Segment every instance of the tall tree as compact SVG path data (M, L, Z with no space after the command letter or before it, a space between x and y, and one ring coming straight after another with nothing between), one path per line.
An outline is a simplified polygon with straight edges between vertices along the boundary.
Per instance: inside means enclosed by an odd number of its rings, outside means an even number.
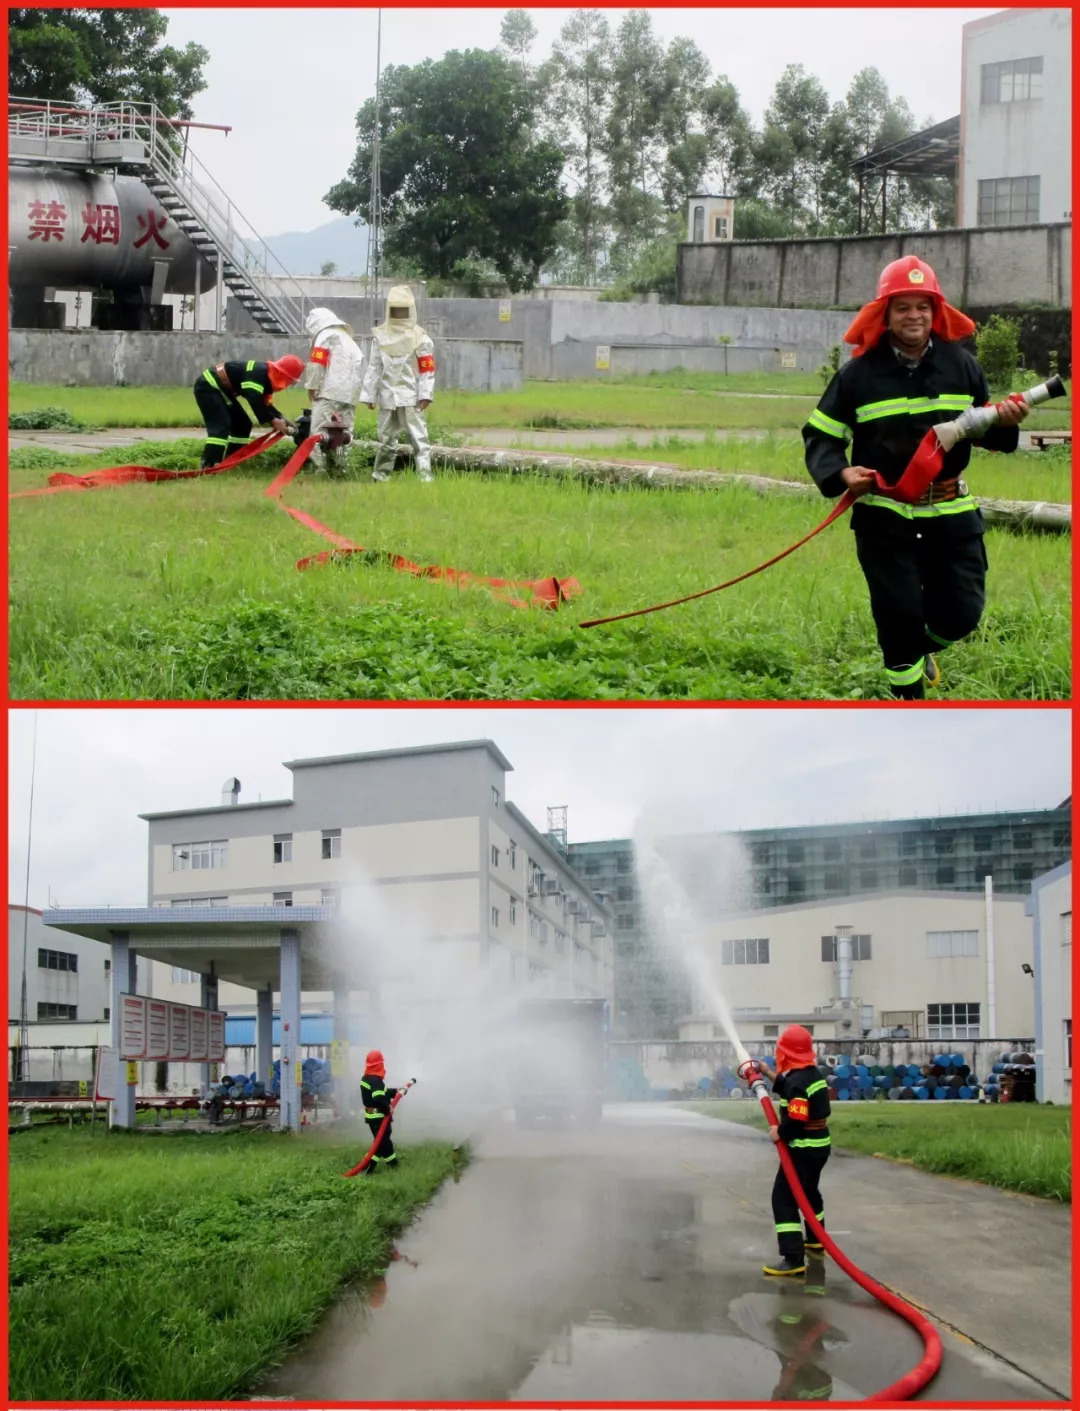
M561 244L571 263L580 261L580 278L592 283L596 278L598 258L606 246L604 197L605 166L602 154L611 93L611 33L607 19L600 10L575 11L561 30L538 86L546 96L548 122L567 154L565 174L574 188L568 220Z
M709 141L705 128L703 98L709 87L711 70L708 59L692 39L676 37L669 45L664 55L659 105L659 127L663 146L661 166L658 173L662 199L669 212L681 212L689 196L700 189L709 161Z
M557 230L567 208L560 181L565 152L554 143L533 137L534 101L516 66L495 52L471 50L448 52L441 60L388 68L383 75L380 110L380 168L387 255L414 260L425 275L449 278L459 262L488 262L514 290L531 287L555 247ZM368 210L376 108L371 98L357 116L358 148L346 179L334 186L324 199L333 210L358 215Z
M502 46L519 64L523 83L527 83L529 78L527 59L529 51L537 35L537 30L528 11L523 9L513 9L506 12L500 27L500 35Z
M663 50L654 33L649 11L628 11L617 30L612 57L612 98L605 127L605 154L608 164L612 223L625 257L647 242L656 234L663 205L655 195L662 87Z
M9 9L9 91L16 95L69 103L154 102L166 117L191 118L191 99L207 87L202 70L210 56L207 49L191 41L181 49L163 43L169 21L162 11L151 9L83 10L75 9Z
M724 75L718 75L702 97L703 126L708 145L708 171L722 194L733 194L741 181L749 172L753 153L754 133L749 115L741 106L737 89Z
M814 228L820 220L822 161L822 137L830 106L827 94L817 77L807 74L801 63L787 66L777 83L769 106L766 111L763 131L758 145L757 164L762 190L778 209L788 215L797 231Z

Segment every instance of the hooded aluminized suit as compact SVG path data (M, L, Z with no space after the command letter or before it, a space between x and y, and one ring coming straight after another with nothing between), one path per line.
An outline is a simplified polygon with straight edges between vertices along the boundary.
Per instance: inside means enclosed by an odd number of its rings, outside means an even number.
M328 308L318 307L310 312L305 321L305 331L313 341L303 379L303 386L308 389L312 403L311 432L315 434L324 430L335 412L349 430L353 430L355 407L360 398L363 375L363 353L351 336L350 328ZM316 474L331 472L343 471L348 452L330 452L318 445L311 455Z
M393 467L399 434L405 432L413 448L417 473L422 481L433 480L426 418L420 405L433 399L435 370L434 345L427 332L416 323L415 304L411 290L406 286L391 288L387 298L385 322L374 327L371 349L360 400L378 408L378 448L372 478L384 481ZM405 318L391 318L390 309L403 307L409 311Z

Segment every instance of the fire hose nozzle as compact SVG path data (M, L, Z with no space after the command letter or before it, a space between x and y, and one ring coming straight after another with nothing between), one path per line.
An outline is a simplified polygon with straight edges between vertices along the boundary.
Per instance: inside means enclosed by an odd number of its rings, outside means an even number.
M739 1078L748 1083L753 1083L754 1079L760 1077L760 1068L758 1062L751 1058L747 1058L738 1066L737 1073Z
M983 407L972 407L953 420L937 424L933 429L938 442L944 451L949 451L962 439L978 439L988 430L999 422L999 414L995 404ZM1014 399L1019 399L1029 408L1055 398L1067 395L1067 389L1061 377L1056 374L1046 381L1017 394Z

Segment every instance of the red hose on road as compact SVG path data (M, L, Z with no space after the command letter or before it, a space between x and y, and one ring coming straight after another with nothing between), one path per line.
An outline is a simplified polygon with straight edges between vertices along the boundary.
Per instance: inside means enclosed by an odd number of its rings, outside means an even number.
M859 1269L838 1247L817 1219L798 1179L789 1151L784 1143L777 1141L776 1147L784 1173L809 1230L846 1274L876 1299L911 1324L919 1334L924 1344L923 1356L915 1367L889 1386L871 1394L867 1399L871 1401L901 1401L910 1399L933 1379L940 1368L942 1357L942 1346L939 1334L927 1317ZM778 1127L775 1110L759 1078L751 1086L759 1100L770 1127Z
M414 1085L417 1080L411 1079L396 1093L368 1151L359 1163L343 1174L344 1179L354 1177L366 1169L379 1145L390 1122L395 1108L410 1087Z

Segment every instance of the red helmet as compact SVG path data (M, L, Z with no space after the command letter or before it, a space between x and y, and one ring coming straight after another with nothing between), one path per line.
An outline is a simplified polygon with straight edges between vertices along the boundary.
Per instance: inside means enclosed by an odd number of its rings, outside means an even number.
M294 354L288 354L277 360L269 362L268 367L269 375L272 387L276 390L280 390L296 382L302 375L304 371L304 361Z
M899 295L916 293L939 298L943 297L934 270L924 261L913 255L909 255L895 261L886 266L878 281L877 298L887 298Z

